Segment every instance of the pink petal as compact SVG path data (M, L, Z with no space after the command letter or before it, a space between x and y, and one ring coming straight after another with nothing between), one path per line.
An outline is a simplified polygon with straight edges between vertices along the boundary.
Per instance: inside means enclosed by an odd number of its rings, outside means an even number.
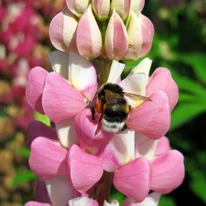
M113 172L120 168L120 166L121 166L127 163L133 159L134 159L134 131L129 130L125 130L125 131L115 135L109 143L101 152L98 156L102 163L104 170L108 172Z
M83 97L80 92L72 87L65 79L55 72L51 72L47 77L46 79L44 91L43 96L43 100L42 98L44 110L46 114L52 121L57 123L72 117L79 113L81 111L85 108L85 105Z
M176 104L178 100L178 89L177 85L173 79L169 70L165 68L157 68L151 77L148 84L146 88L146 95L151 96L154 92L159 90L163 91L167 94L169 102L170 108L170 110L174 110L173 109Z
M38 180L36 185L35 200L39 202L46 203L51 203L50 199L48 195L47 189L44 181L40 180Z
M32 142L31 147L31 152L29 160L29 165L33 172L38 176L44 179L52 178L58 175L64 174L65 173L65 169L64 160L66 155L66 151L58 142L51 140L48 139L44 137L38 137Z
M25 204L23 205L26 206L51 206L51 204L46 203L42 203L34 201L30 201Z
M176 150L172 150L168 152L159 156L151 163L152 169L152 178L151 189L158 192L162 194L165 194L170 192L178 187L182 182L183 181L185 172L184 167L184 158L182 154L178 151Z
M170 144L168 138L164 137L163 137L158 140L157 147L155 152L155 156L157 156L170 151L171 149Z
M71 183L65 175L61 175L63 176L58 176L58 177L46 180L45 180L48 193L49 196L51 200L52 205L55 206L68 206L68 201L73 198L80 196L79 192L76 191L73 187Z
M154 28L152 23L148 18L141 14L138 15L138 16L132 11L130 11L128 24L127 27L128 38L129 46L127 51L124 57L124 60L129 60L129 61L137 59L137 58L145 56L149 51L152 45L153 38L154 34Z
M114 180L113 178L114 185L119 191L130 198L135 202L142 202L149 192L150 188L151 181L151 177L152 173L151 172L151 168L149 162L143 157L139 157L141 158L136 159L120 168L114 175Z
M28 134L27 145L30 147L33 140L38 137L40 136L49 138L53 140L58 140L56 133L56 132L55 128L51 127L46 125L41 122L35 121L31 122L28 126Z
M77 29L76 37L77 45L78 50L80 55L87 58L94 58L100 55L101 54L102 46L102 38L101 33L94 16L92 12L91 6L89 6L89 7L84 13L80 19L79 22Z
M92 120L92 114L90 109L86 109L81 112L75 117L75 123L76 131L81 148L92 147L99 147L108 143L114 135L114 133L103 131L105 130L100 130L100 132L96 135L95 136L95 132L98 126L99 120L99 116L94 120Z
M105 36L105 49L106 55L109 59L113 59L118 60L122 59L126 52L128 48L128 39L127 35L126 28L122 20L118 14L114 11L111 17L110 18L107 28Z
M93 10L97 17L100 21L104 21L109 18L110 6L110 0L93 0L92 2L92 6Z
M41 67L34 67L30 72L28 78L28 82L26 90L26 94L27 100L30 106L34 109L40 113L44 114L44 111L42 107L42 95L44 87L45 79L48 74L48 72Z
M52 20L50 24L49 31L49 33L50 39L52 43L55 48L61 51L68 51L68 48L63 39L63 26L64 12L68 9L66 9L56 15Z
M99 181L103 173L103 169L100 160L95 156L86 153L81 150L77 145L73 145L70 149L67 156L67 168L69 175L70 173L72 183L75 189L79 191L80 192L84 192L91 188L93 185Z
M111 10L115 10L123 20L124 21L125 21L129 13L130 8L131 4L131 0L113 0L111 3Z
M149 98L153 100L151 101L145 102L141 105L132 111L126 123L129 128L133 129L139 133L144 135L151 139L158 139L165 135L165 133L169 130L170 122L170 110L169 108L167 95L163 92L161 91L157 91Z

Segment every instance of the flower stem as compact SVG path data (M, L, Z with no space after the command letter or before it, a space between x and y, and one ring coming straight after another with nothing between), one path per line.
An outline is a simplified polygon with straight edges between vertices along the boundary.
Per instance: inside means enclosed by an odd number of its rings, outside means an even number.
M103 175L99 182L98 183L96 193L97 198L96 199L98 202L100 206L104 204L104 200L109 201L111 187L113 179L113 173L111 173L104 171Z

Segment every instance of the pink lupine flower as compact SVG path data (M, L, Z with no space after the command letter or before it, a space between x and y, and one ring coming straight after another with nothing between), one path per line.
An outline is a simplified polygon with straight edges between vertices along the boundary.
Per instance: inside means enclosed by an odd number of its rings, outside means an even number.
M137 15L131 10L127 21L127 25L128 41L129 46L127 51L123 59L128 60L134 60L147 54L151 48L154 35L154 28L152 22L145 16L141 14Z
M76 33L77 48L80 55L89 59L94 58L100 55L102 50L102 38L100 30L93 14L91 6L89 6L80 19L79 22Z
M92 0L92 6L93 10L97 17L100 21L104 21L109 18L110 6L110 0Z
M69 8L71 12L75 14L76 16L80 17L88 7L90 3L90 1L88 0L80 0L82 1L76 0L66 0L67 7Z
M127 35L126 28L122 20L118 14L114 11L109 21L106 32L105 37L105 48L106 56L110 59L115 59L117 60L122 59L126 52L128 48L128 39Z
M128 16L131 4L131 0L112 0L111 5L111 10L115 10L120 16L124 21L127 17Z
M55 48L61 51L68 51L77 52L75 32L77 27L78 21L77 17L68 9L65 8L62 12L58 13L52 20L50 24L49 32L50 38L52 43Z

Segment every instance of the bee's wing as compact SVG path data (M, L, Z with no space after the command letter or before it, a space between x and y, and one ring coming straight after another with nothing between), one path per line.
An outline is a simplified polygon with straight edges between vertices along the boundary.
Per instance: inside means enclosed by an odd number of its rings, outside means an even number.
M144 101L153 101L149 98L138 94L129 93L125 92L123 92L124 95L133 100L138 101L136 100L141 101L141 100Z
M116 104L120 98L121 100L122 98L122 96L118 93L111 92L111 91L106 89L105 92L105 99L107 103L112 104Z

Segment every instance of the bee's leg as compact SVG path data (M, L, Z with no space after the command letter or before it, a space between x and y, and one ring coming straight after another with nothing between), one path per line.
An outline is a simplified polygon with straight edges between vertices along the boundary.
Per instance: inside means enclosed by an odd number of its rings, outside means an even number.
M92 118L92 120L95 120L95 107L93 105L91 108Z

